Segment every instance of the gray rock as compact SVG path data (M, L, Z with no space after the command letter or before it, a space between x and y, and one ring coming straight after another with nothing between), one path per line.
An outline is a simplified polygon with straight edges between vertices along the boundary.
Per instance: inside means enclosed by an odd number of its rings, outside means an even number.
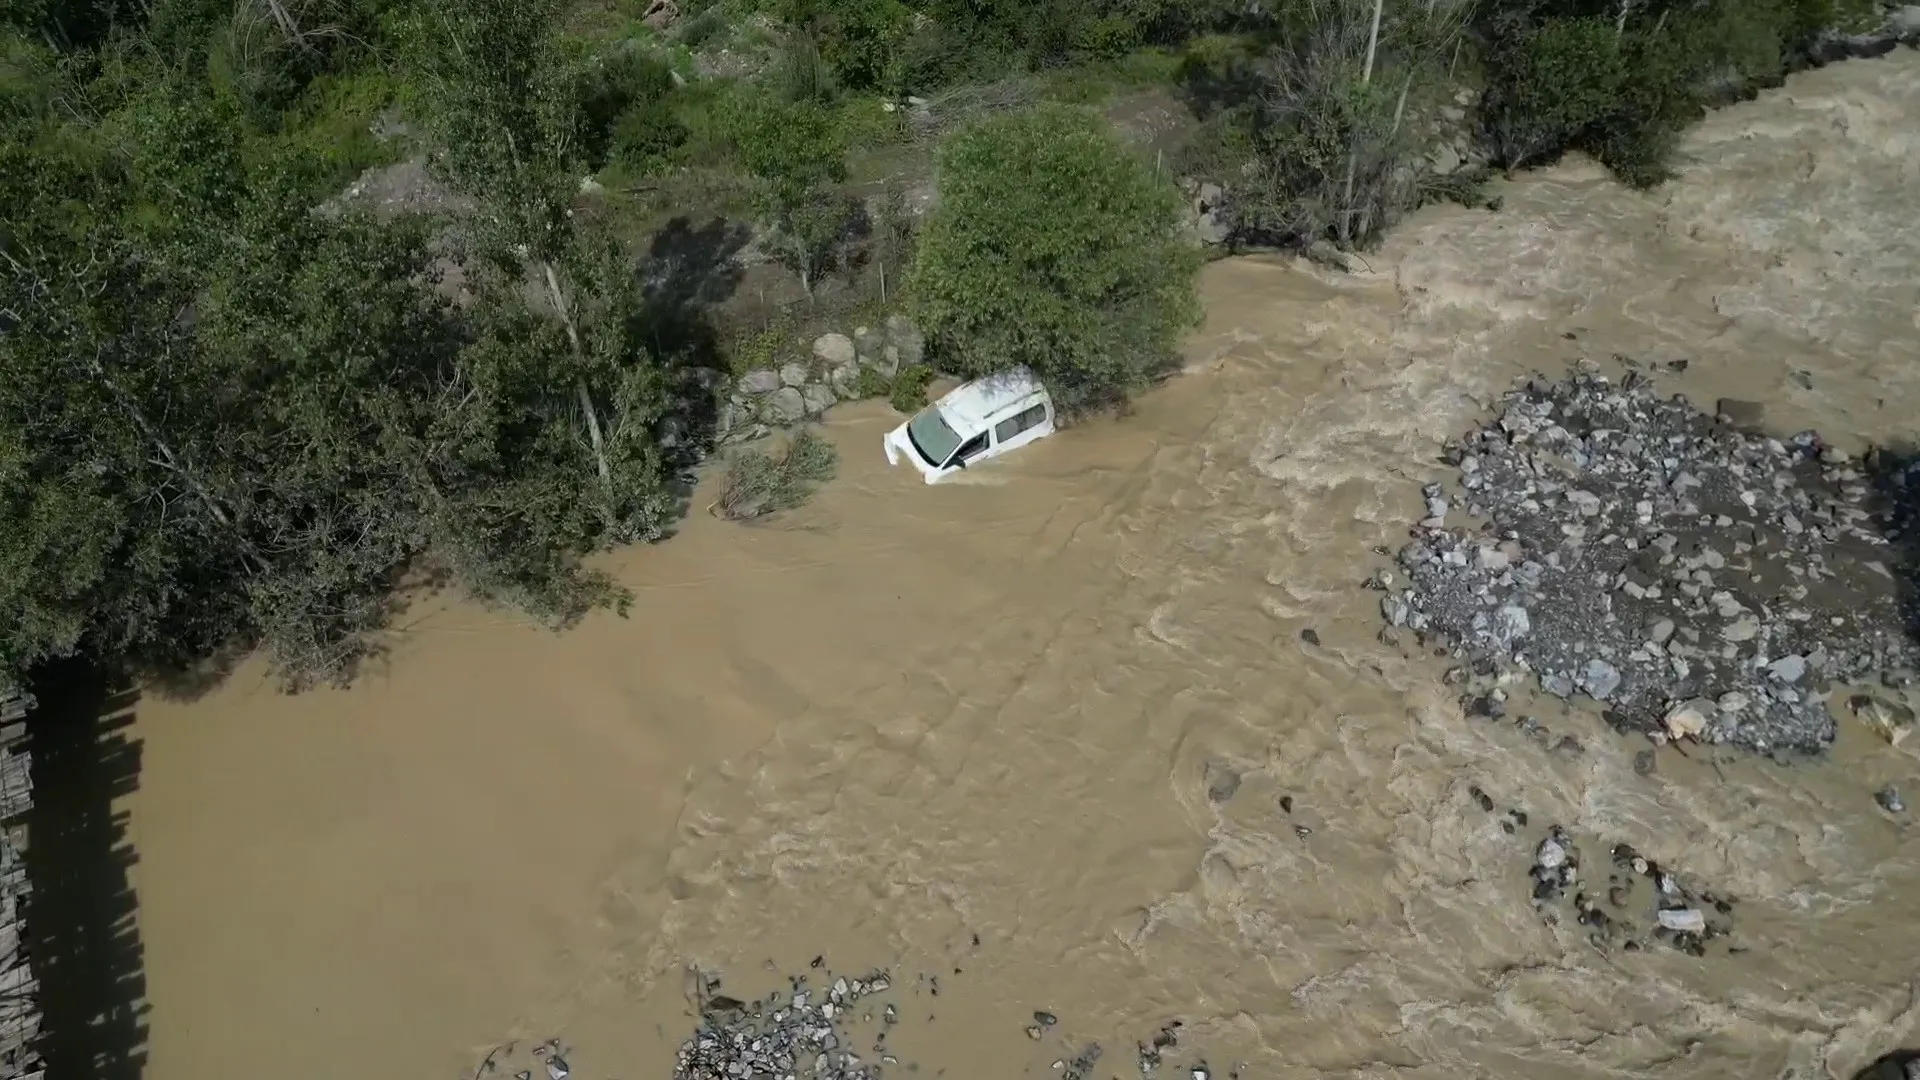
M1407 603L1396 595L1383 596L1380 604L1383 617L1394 627L1404 627L1407 623L1410 613Z
M1649 640L1656 644L1664 645L1673 637L1676 627L1672 619L1661 618L1656 620L1648 627L1647 634Z
M1721 636L1725 641L1733 643L1742 643L1753 640L1760 632L1760 623L1751 615L1742 615L1733 622L1721 630Z
M789 363L782 366L779 370L780 379L782 384L789 387L800 388L808 382L809 372L805 366L797 363Z
M1567 492L1567 498L1581 515L1588 517L1597 516L1602 510L1602 501L1596 494L1578 489Z
M1565 699L1571 697L1575 690L1574 682L1570 677L1559 673L1547 673L1541 675L1540 680L1542 688L1546 693Z
M1906 5L1895 8L1891 13L1888 20L1889 29L1897 36L1904 38L1920 37L1920 5Z
M809 383L800 389L808 414L815 415L822 413L838 402L839 398L831 387L822 383Z
M1875 793L1875 800L1887 812L1897 814L1904 813L1906 808L1902 797L1896 788L1890 785Z
M1797 683L1807 672L1807 662L1804 656L1790 654L1772 661L1768 666L1769 675L1775 680L1790 684Z
M763 416L771 422L777 424L791 424L805 417L809 410L808 403L801 391L792 387L783 386L766 396Z
M852 400L859 397L859 367L852 365L834 368L829 374L828 383L836 394L843 400Z
M1509 604L1500 608L1496 614L1494 633L1502 643L1509 644L1531 632L1531 621L1527 610L1521 606Z
M1588 661L1582 673L1581 687L1588 695L1596 700L1604 701L1610 697L1618 690L1622 680L1620 672L1610 664L1600 658L1593 658Z
M740 379L739 387L745 393L755 395L768 394L781 388L783 381L779 372L763 369L749 372Z
M1213 211L1205 211L1196 216L1194 227L1195 236L1203 245L1218 246L1226 243L1232 234L1231 226L1225 221L1221 215Z
M1535 852L1535 865L1551 870L1565 865L1568 860L1568 853L1563 845L1552 836L1542 840Z
M816 338L812 346L812 354L829 368L856 362L856 352L853 340L845 334L835 333L827 333Z
M1435 147L1429 157L1429 165L1432 172L1439 176L1447 176L1459 170L1464 163L1461 156L1450 143L1442 142Z
M905 315L893 314L885 319L885 331L888 344L898 350L898 364L910 366L924 362L925 344L924 336Z
M886 338L884 334L869 327L861 326L855 329L852 337L857 358L862 363L872 363L881 357L887 344Z

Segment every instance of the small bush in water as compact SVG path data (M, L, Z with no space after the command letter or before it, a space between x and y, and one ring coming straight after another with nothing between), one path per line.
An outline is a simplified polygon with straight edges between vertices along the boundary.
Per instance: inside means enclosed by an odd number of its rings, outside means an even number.
M711 509L718 515L733 520L747 520L801 505L812 495L816 485L831 479L837 470L837 452L831 444L814 432L802 430L777 456L753 449L736 453L729 463L720 496Z

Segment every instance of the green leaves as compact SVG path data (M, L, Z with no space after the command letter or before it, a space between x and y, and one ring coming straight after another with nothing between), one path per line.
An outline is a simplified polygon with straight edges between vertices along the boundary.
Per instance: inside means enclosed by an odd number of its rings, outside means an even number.
M1178 236L1181 210L1178 193L1089 114L1058 105L987 119L953 137L939 154L941 203L922 234L910 284L924 325L944 364L969 378L1025 365L1046 380L1062 408L1071 410L1110 402L1142 387L1169 359L1179 336L1199 315L1192 285L1199 255Z

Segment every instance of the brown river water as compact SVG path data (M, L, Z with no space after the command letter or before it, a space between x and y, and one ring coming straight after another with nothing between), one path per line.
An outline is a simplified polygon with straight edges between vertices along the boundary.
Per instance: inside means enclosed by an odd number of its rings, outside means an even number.
M125 810L145 967L150 1080L457 1077L505 1039L564 1035L581 1080L664 1078L690 1025L681 972L689 962L725 972L730 993L760 994L822 952L833 966L942 974L941 994L913 997L894 1050L929 1077L1047 1076L1060 1047L1021 1034L1036 1007L1059 1014L1062 1037L1108 1044L1100 1075L1132 1075L1132 1044L1175 1016L1216 1066L1245 1061L1247 1078L1833 1077L1920 1036L1920 834L1872 803L1879 784L1920 785L1914 745L1893 748L1845 722L1830 762L1805 768L1664 754L1654 775L1636 775L1631 741L1581 711L1540 714L1587 750L1560 755L1511 726L1464 718L1432 659L1378 643L1377 595L1357 586L1404 537L1441 445L1521 376L1615 353L1692 364L1669 385L1698 399L1759 398L1781 430L1817 427L1845 446L1920 434L1920 52L1797 75L1784 89L1711 115L1686 139L1680 178L1652 195L1629 192L1578 160L1506 183L1501 212L1428 207L1352 277L1256 258L1211 264L1186 376L1145 397L1131 416L1087 424L934 489L884 464L879 438L895 419L878 403L838 409L824 430L843 450L842 474L807 508L754 528L696 515L677 539L612 561L638 597L630 620L603 616L560 636L460 604L410 614L389 663L348 690L281 697L249 666L199 701L138 704L143 769ZM1739 955L1605 954L1535 914L1526 897L1530 850L1549 822L1624 842L1740 900ZM1470 785L1531 816L1516 836L1474 803ZM1243 780L1224 802L1207 790L1229 768Z

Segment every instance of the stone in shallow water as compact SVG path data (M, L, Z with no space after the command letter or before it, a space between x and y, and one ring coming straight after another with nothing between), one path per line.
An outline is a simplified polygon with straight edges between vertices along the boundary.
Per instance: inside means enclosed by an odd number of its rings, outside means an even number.
M1622 679L1620 672L1610 664L1599 658L1590 659L1582 673L1581 686L1595 700L1605 700L1610 697L1619 689Z

